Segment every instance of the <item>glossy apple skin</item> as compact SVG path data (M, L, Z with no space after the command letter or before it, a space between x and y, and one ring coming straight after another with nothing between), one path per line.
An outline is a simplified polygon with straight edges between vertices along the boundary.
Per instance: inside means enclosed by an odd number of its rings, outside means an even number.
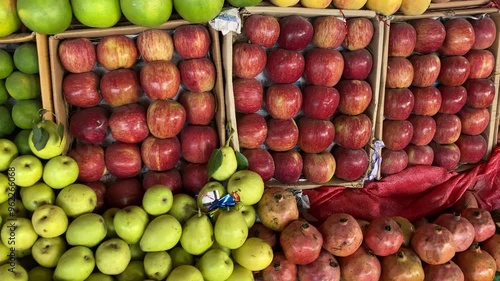
M413 56L409 59L413 66L414 71L414 75L412 83L412 86L423 87L428 87L433 85L436 81L439 76L440 71L441 67L441 60L435 52L430 54L418 54Z
M380 170L382 175L386 176L398 173L402 171L407 167L408 163L408 156L405 150L392 150L384 148L382 150L382 158Z
M416 43L413 51L425 54L430 53L438 51L444 42L446 35L446 30L443 24L440 20L431 18L424 18L420 19L411 20L410 23L415 29L417 37L416 38Z
M149 170L154 171L164 171L175 168L181 157L181 145L179 140L176 136L171 138L163 139L159 139L153 136L149 136L142 142L141 147L141 158L144 164Z
M386 119L397 120L404 120L408 118L413 110L414 105L415 101L412 91L407 88L403 88L399 89L385 89L384 110L384 116Z
M174 52L174 46L173 42L172 37L166 30L156 29L150 29L142 32L137 36L136 40L136 44L138 52L140 56L145 62L158 61L168 61L172 59Z
M207 164L202 164L188 163L182 166L181 171L181 175L183 188L183 192L186 192L191 195L196 195L209 180L207 173Z
M436 122L436 132L433 139L435 143L444 144L449 144L453 143L457 140L460 135L462 125L460 120L457 115L453 114L438 113L433 117Z
M105 203L105 194L107 189L106 185L102 182L98 181L93 181L95 182L88 182L84 184L86 185L92 189L96 193L97 201L96 205L92 213L96 213L100 214L104 211Z
M303 160L301 154L296 150L292 149L284 152L271 152L274 161L275 167L275 171L273 177L278 181L285 184L289 184L297 182L301 176L303 167Z
M279 20L280 29L280 33L277 42L280 47L284 49L297 51L305 49L308 44L312 41L313 35L313 26L311 22L304 17L297 15L290 15L283 18Z
M100 89L102 97L110 106L115 106L115 107L136 102L141 98L141 90L139 78L136 72L132 69L126 68L122 69L118 69L107 72L102 77L100 81Z
M240 78L233 81L233 86L234 104L236 112L245 113L253 113L259 110L263 105L263 100L264 92L262 84L255 78L247 79Z
M296 123L293 119L281 119L269 118L267 121L267 127L268 131L265 143L268 149L275 151L286 151L291 149L296 146L298 141L299 135L299 130Z
M107 207L112 208L119 208L121 209L133 205L138 206L142 206L142 200L144 192L141 183L138 179L134 177L135 178L119 179L109 184L106 193L105 203Z
M321 119L328 119L332 117L338 107L340 100L340 95L337 89L332 87L328 87L311 85L306 85L302 90L302 112L307 116L312 118Z
M62 87L64 97L67 103L74 106L79 107L92 107L98 105L102 99L102 97L99 91L99 85L100 79L99 75L94 72L90 71L91 72L75 73L71 73L67 75L63 78Z
M347 34L342 45L348 50L354 50L366 48L371 42L374 34L374 27L372 22L368 18L357 17L353 18L350 18L346 20L347 26Z
M114 107L109 119L109 128L114 139L121 142L130 143L139 143L148 137L149 133L146 117L146 109L142 105L135 103L126 105L118 107Z
M335 176L341 180L350 181L354 181L359 179L366 173L369 164L369 160L367 152L363 149L350 149L337 145L332 148L332 153L336 161L336 167Z
M145 94L151 99L165 99L174 98L177 94L181 82L180 73L175 64L169 61L152 61L145 64L140 71L140 84Z
M77 163L79 168L78 181L83 182L91 182L98 181L103 176L106 171L106 167L104 157L104 150L101 146L92 144L78 143L68 152L68 156L72 157Z
M139 145L135 144L132 144L115 142L106 147L104 155L105 159L106 166L109 172L114 176L118 178L129 178L137 176L140 173L142 165L141 154Z
M340 96L340 101L338 107L338 111L343 114L352 115L357 115L363 113L368 107L372 101L373 94L371 86L369 83L363 80L341 80L336 86Z
M217 132L214 127L206 125L187 125L183 130L180 137L180 140L182 155L185 160L192 163L202 164L207 163L212 153L219 145L218 136Z
M251 113L249 114L242 114L237 116L237 125L238 137L239 143L241 148L246 148L251 149L260 147L265 142L267 135L268 130L267 125L265 118L261 115L257 113Z
M434 150L434 155L433 166L438 166L443 168L447 170L452 170L456 168L460 161L460 150L455 143L449 144L439 144L431 141L430 147Z
M205 57L208 53L211 42L211 39L208 31L206 27L202 25L198 24L191 24L189 25L183 25L176 28L173 35L173 42L175 49L183 59L192 59L201 58Z
M442 102L439 112L442 113L455 114L465 105L467 97L467 92L464 86L449 86L439 85L437 89L441 92Z
M160 184L165 186L172 190L173 194L176 194L181 192L183 186L182 181L181 175L179 169L174 168L166 171L159 172L153 171L149 171L144 174L142 180L142 186L145 191L152 186Z
M264 49L260 45L249 43L242 43L234 43L233 48L232 67L234 75L240 78L253 78L263 71L266 65L267 59L266 53Z
M370 52L366 49L360 49L352 51L347 51L341 52L344 60L344 67L342 75L342 79L346 79L363 80L367 79L372 70L373 64L373 58Z
M282 49L280 48L273 48L268 54L266 67L265 68L267 76L271 82L280 84L287 83L293 83L297 81L302 75L304 71L305 67L305 61L304 56L300 52Z
M467 96L466 105L476 108L485 108L491 106L493 102L495 95L495 89L494 82L489 79L469 79L463 84L467 92Z
M331 87L336 85L342 76L344 68L344 61L343 57L339 51L331 49L314 48L305 53L305 62L304 77L310 84L315 85Z
M470 72L470 63L465 57L461 56L450 56L446 57L441 57L441 70L438 78L441 84L448 86L457 86L461 85L466 81L469 76Z
M333 122L335 126L335 137L334 139L335 143L343 147L351 149L360 149L364 147L370 141L372 133L372 122L369 117L365 114L361 114L352 116L348 115L341 114L334 118Z
M386 88L406 88L412 85L414 75L414 71L413 66L410 61L406 58L402 57L389 57L388 60L388 64L386 82Z
M440 55L451 56L457 56L464 55L473 47L475 40L475 34L473 26L471 25L469 21L463 18L455 18L448 20L443 23L446 31L446 35L445 40L439 51Z
M415 28L410 24L406 22L395 22L390 25L389 39L388 52L388 56L395 56L406 57L410 56L413 52L416 44L417 36Z
M215 114L216 110L216 102L214 94L211 92L204 92L198 93L189 91L185 91L180 94L178 101L184 108L186 112L186 123L194 125L209 125L214 119Z
M488 78L492 73L495 67L495 57L491 51L487 50L471 50L463 56L469 61L470 67L469 79L482 78Z
M100 106L95 107L87 108L80 109L73 112L70 117L69 124L69 132L77 139L81 141L94 144L98 144L104 141L107 136L108 132L109 116L109 112L104 108Z
M439 110L442 104L442 99L440 91L436 87L431 86L427 87L414 87L410 88L413 94L415 102L412 113L420 115L431 116L435 115Z
M123 68L129 68L133 66L136 62L138 57L138 53L136 45L134 41L130 38L124 35L109 35L103 37L97 45L96 50L97 60L105 69L109 71L118 69Z
M267 90L264 97L265 101L265 105L267 110L271 117L279 119L289 119L295 117L299 112L302 106L302 93L299 87L293 84L272 84Z
M94 67L96 63L96 50L94 45L89 39L85 38L76 38L74 39L68 39L64 40L59 44L58 51L58 56L61 63L65 69L72 73L82 73L91 71Z
M298 145L301 150L307 153L319 153L325 151L332 143L335 137L335 126L331 121L327 120L323 120L310 118L306 116L302 116L297 120L297 125L299 132L299 136L297 142Z
M497 34L497 29L496 25L494 21L491 17L485 17L476 20L468 19L473 28L475 36L475 40L473 46L472 44L472 49L479 50L486 49L492 46L496 38Z
M196 59L184 60L179 63L178 68L180 72L181 82L187 90L195 92L203 92L210 91L214 88L216 77L216 70L213 62L208 58L200 58Z
M415 115L413 114L409 116L408 121L412 123L413 129L413 135L410 143L416 145L427 145L432 141L434 136L436 132L436 123L435 119L431 116Z
M329 151L325 151L320 153L302 153L303 163L303 169L302 173L307 180L311 182L321 184L329 182L333 177L335 173L336 163L335 159Z
M477 163L482 160L487 151L487 142L485 138L481 135L477 135L473 136L464 134L461 134L457 141L455 143L460 150L460 162L469 163Z
M247 149L243 150L242 154L247 158L248 162L248 169L255 172L259 174L264 181L268 181L273 177L275 170L275 164L271 154L268 150L261 148L257 148L255 149Z
M407 120L383 120L383 127L382 140L385 144L385 148L393 150L401 150L405 148L411 141L413 136L413 126L411 122Z
M409 144L405 149L406 152L408 157L408 163L407 165L408 167L420 165L431 166L433 162L434 158L434 152L432 148L428 145L419 145Z
M186 112L183 106L177 101L169 99L170 100L155 100L151 102L147 109L147 123L151 134L158 138L170 138L176 136L182 129L186 121Z
M243 27L243 31L250 41L252 43L260 45L264 47L269 48L273 46L278 40L280 32L280 25L278 21L275 17L264 15L253 14L245 19Z
M340 19L334 16L322 16L316 17L313 21L313 37L312 42L313 46L321 48L328 48L335 49L341 46L347 34L347 25Z
M490 114L488 108L473 108L468 106L464 106L457 114L457 115L460 120L461 124L461 132L465 134L472 135L478 135L482 133L486 128L489 124L490 120Z

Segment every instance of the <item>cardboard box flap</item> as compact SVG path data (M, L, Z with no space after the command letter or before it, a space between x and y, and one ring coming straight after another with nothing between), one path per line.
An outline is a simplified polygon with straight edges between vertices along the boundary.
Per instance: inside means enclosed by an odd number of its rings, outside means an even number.
M31 41L35 40L35 32L31 32L33 33L15 33L5 37L1 37L0 40L0 44L5 44L10 43L8 44L16 43L20 43L24 42Z

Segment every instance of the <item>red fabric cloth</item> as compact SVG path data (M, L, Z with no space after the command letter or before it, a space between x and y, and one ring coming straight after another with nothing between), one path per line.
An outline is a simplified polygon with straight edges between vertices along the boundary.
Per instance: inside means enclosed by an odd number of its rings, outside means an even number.
M364 188L355 189L340 187L325 187L303 191L310 199L310 208L307 212L321 222L325 220L330 214L342 212L350 214L357 218L369 220L384 216L402 216L412 220L442 212L454 204L466 190L471 190L478 200L479 206L488 210L500 209L500 147L496 147L488 161L478 165L470 170L460 173L447 171L439 167L423 166L411 167L398 174L386 177L381 180L367 183Z

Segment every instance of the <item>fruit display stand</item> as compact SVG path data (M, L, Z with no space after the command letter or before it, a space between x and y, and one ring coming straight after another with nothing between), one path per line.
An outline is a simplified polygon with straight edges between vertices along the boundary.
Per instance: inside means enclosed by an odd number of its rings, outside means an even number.
M373 11L359 10L360 11L349 10L343 11L331 9L315 9L295 7L279 8L264 5L262 6L247 7L241 12L243 24L245 27L245 19L252 15L263 15L275 17L279 19L291 15L295 15L304 17L311 21L315 18L323 16L332 16L345 21L351 18L364 18L369 19L373 26L373 36L371 42L366 48L371 54L373 58L373 62L371 71L366 79L372 90L372 96L371 100L363 113L371 120L371 130L370 139L366 145L360 150L365 150L370 160L374 151L373 146L373 135L375 131L376 119L378 108L378 100L380 84L382 58L384 23L380 21ZM232 146L239 151L244 151L239 141L238 128L237 124L239 112L235 109L235 101L233 83L233 79L237 78L233 71L233 44L248 41L244 33L238 34L232 32L224 36L223 41L223 53L224 74L226 78L225 85L227 118L234 126L236 134L232 141ZM363 187L365 177L369 176L372 169L370 163L362 176L354 180L345 180L334 177L326 182L321 183L310 181L302 174L298 180L294 182L284 183L274 178L267 180L267 186L277 186L298 189L309 189L321 186L345 186L355 188ZM263 84L264 89L273 84L268 80L266 69L255 78ZM264 104L256 113L269 119L270 115ZM301 88L307 84L303 76L293 84ZM293 120L297 120L304 115L301 109ZM265 142L259 147L271 151ZM329 151L334 146L334 142L331 142L327 150ZM308 51L312 47L310 43L304 51ZM293 149L299 151L298 144ZM339 46L338 51L345 47ZM335 118L335 113L331 119ZM339 114L338 110L334 112Z

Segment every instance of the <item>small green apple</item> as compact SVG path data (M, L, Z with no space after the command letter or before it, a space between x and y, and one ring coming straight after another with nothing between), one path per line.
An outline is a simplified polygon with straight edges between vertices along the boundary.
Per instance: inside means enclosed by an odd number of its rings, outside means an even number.
M113 222L115 228L116 234L128 244L133 244L139 242L149 222L149 218L147 212L141 207L132 205L119 210L115 215Z
M258 173L250 170L240 170L233 174L229 179L227 183L227 193L234 195L238 198L240 202L246 205L253 205L257 203L261 198L264 192L264 182Z
M113 277L102 273L100 272L94 272L84 281L114 281Z
M168 275L172 269L172 260L169 254L165 251L160 251L156 252L149 252L145 254L144 261L144 266L145 272L147 277L154 280L164 280Z
M23 267L25 262L28 266L30 264L28 263L34 262L34 259L32 259L31 254L31 248L27 249L17 250L16 248L15 255L16 257L20 263ZM23 260L22 260L23 258L27 258Z
M116 275L122 273L130 262L131 260L131 254L129 246L124 240L117 238L112 238L101 243L97 248L95 253L96 265L100 272L110 275Z
M197 268L199 269L203 276L204 280L209 281L222 281L227 279L231 274L233 270L234 266L233 262L230 256L225 252L219 249L211 249L202 255L200 259L197 264Z
M220 246L226 247L230 249L235 249L241 247L246 240L248 236L248 227L244 217L242 213L235 209L231 209L227 211L225 210L222 211L214 225L214 233L215 239Z
M167 213L173 216L183 225L184 225L186 221L198 212L197 204L195 199L187 194L180 193L173 196L173 204L171 208Z
M34 155L29 147L29 134L30 134L32 130L30 129L25 129L20 131L19 131L15 137L14 138L14 143L16 144L18 151L20 155L25 155L29 154L30 155Z
M79 174L79 167L76 161L72 158L68 156L60 155L51 159L45 164L42 177L45 183L51 187L55 189L61 189L69 185L74 183L77 179Z
M32 155L21 155L13 159L8 169L14 173L14 182L16 185L21 187L26 186L30 186L36 183L42 178L43 168L42 162L36 157Z
M11 163L18 155L18 151L17 147L14 142L8 139L3 138L1 139L0 140L0 172L5 171L7 170Z
M105 223L107 227L107 231L106 238L113 238L117 237L113 221L114 221L114 217L116 214L120 209L118 208L109 208L104 211L102 215L105 221Z
M95 261L94 254L91 249L84 246L76 246L71 248L70 248L65 252L63 254L58 261L57 265L54 272L54 281L73 280L84 280L90 276L93 271L95 267Z
M46 238L50 238L59 236L63 234L67 229L68 225L68 218L66 214L62 208L58 206L54 205L43 205L36 208L32 216L31 222L36 233L42 237Z
M175 268L181 265L194 265L194 257L186 251L180 246L177 246L172 249L171 249L169 253L172 260L172 268Z
M51 268L56 266L59 259L66 250L66 241L60 236L56 237L50 238L45 238L41 237L33 244L32 249L32 255L35 261L40 265L47 268Z
M145 211L149 214L154 216L159 215L166 214L171 208L173 204L173 194L171 190L167 186L161 185L153 185L144 192L142 203L143 207Z
M56 205L60 206L64 210L68 217L76 217L82 214L91 212L95 209L97 202L97 196L94 190L86 185L82 184L75 183L65 187L59 193L56 198Z
M239 212L241 212L243 216L248 227L249 228L251 228L254 224L256 220L256 209L252 206L246 205L240 202L238 202L235 207Z
M198 193L197 198L197 205L203 212L207 212L211 204L216 200L222 197L227 194L226 189L220 182L212 181L205 184Z
M189 253L193 255L200 255L207 251L214 243L214 237L213 226L208 216L200 212L198 215L192 217L185 223L180 240L181 246Z
M144 280L147 278L146 275L143 263L143 261L131 261L123 272L117 275L116 277L118 281L127 281L140 280Z
M254 277L252 271L249 270L237 264L235 264L234 267L232 274L230 276L226 281L254 281Z
M129 246L131 253L131 260L143 260L145 255L145 253L140 247L140 241L139 243L131 244L129 244Z
M194 281L204 281L204 279L202 273L195 267L191 265L182 265L178 267L173 269L167 278L166 281L183 281L187 280Z
M10 248L2 243L0 243L0 265L1 265L5 263L9 260Z
M16 263L15 267L14 268L8 263L7 263L0 266L0 280L4 281L28 281L28 273L24 267Z
M53 276L54 270L51 268L49 268L41 266L37 266L28 271L28 280L47 281L51 281L53 280Z
M16 189L14 184L9 182L9 181L8 177L4 174L0 173L0 204L7 201L10 197L14 195L15 189Z
M73 246L80 245L85 246L91 248L97 245L106 237L107 231L107 227L105 223L104 219L101 215L93 213L87 213L79 216L74 219L69 225L66 232L66 239L69 245Z
M55 200L55 195L54 191L51 187L46 184L42 182L38 182L33 185L20 188L20 194L22 202L24 206L28 211L32 212L38 207L42 205L48 204L50 205L54 204Z
M4 202L0 204L0 215L2 218L3 222L4 222L11 218L16 217L28 217L28 212L25 208L20 199L15 199L15 201L13 202L9 200ZM14 207L11 206L13 203Z
M13 218L3 223L0 233L0 237L3 244L10 247L15 247L15 249L20 251L30 249L38 238L38 235L35 231L30 220L27 218Z
M252 237L247 239L243 245L239 248L232 250L232 256L234 261L245 268L252 271L260 271L264 269L270 265L274 257L272 248L266 241L260 238Z
M155 218L148 224L140 240L140 245L141 249L145 252L149 252L164 251L172 249L179 242L182 232L182 227L180 223L171 215L165 214L167 215L162 215Z

